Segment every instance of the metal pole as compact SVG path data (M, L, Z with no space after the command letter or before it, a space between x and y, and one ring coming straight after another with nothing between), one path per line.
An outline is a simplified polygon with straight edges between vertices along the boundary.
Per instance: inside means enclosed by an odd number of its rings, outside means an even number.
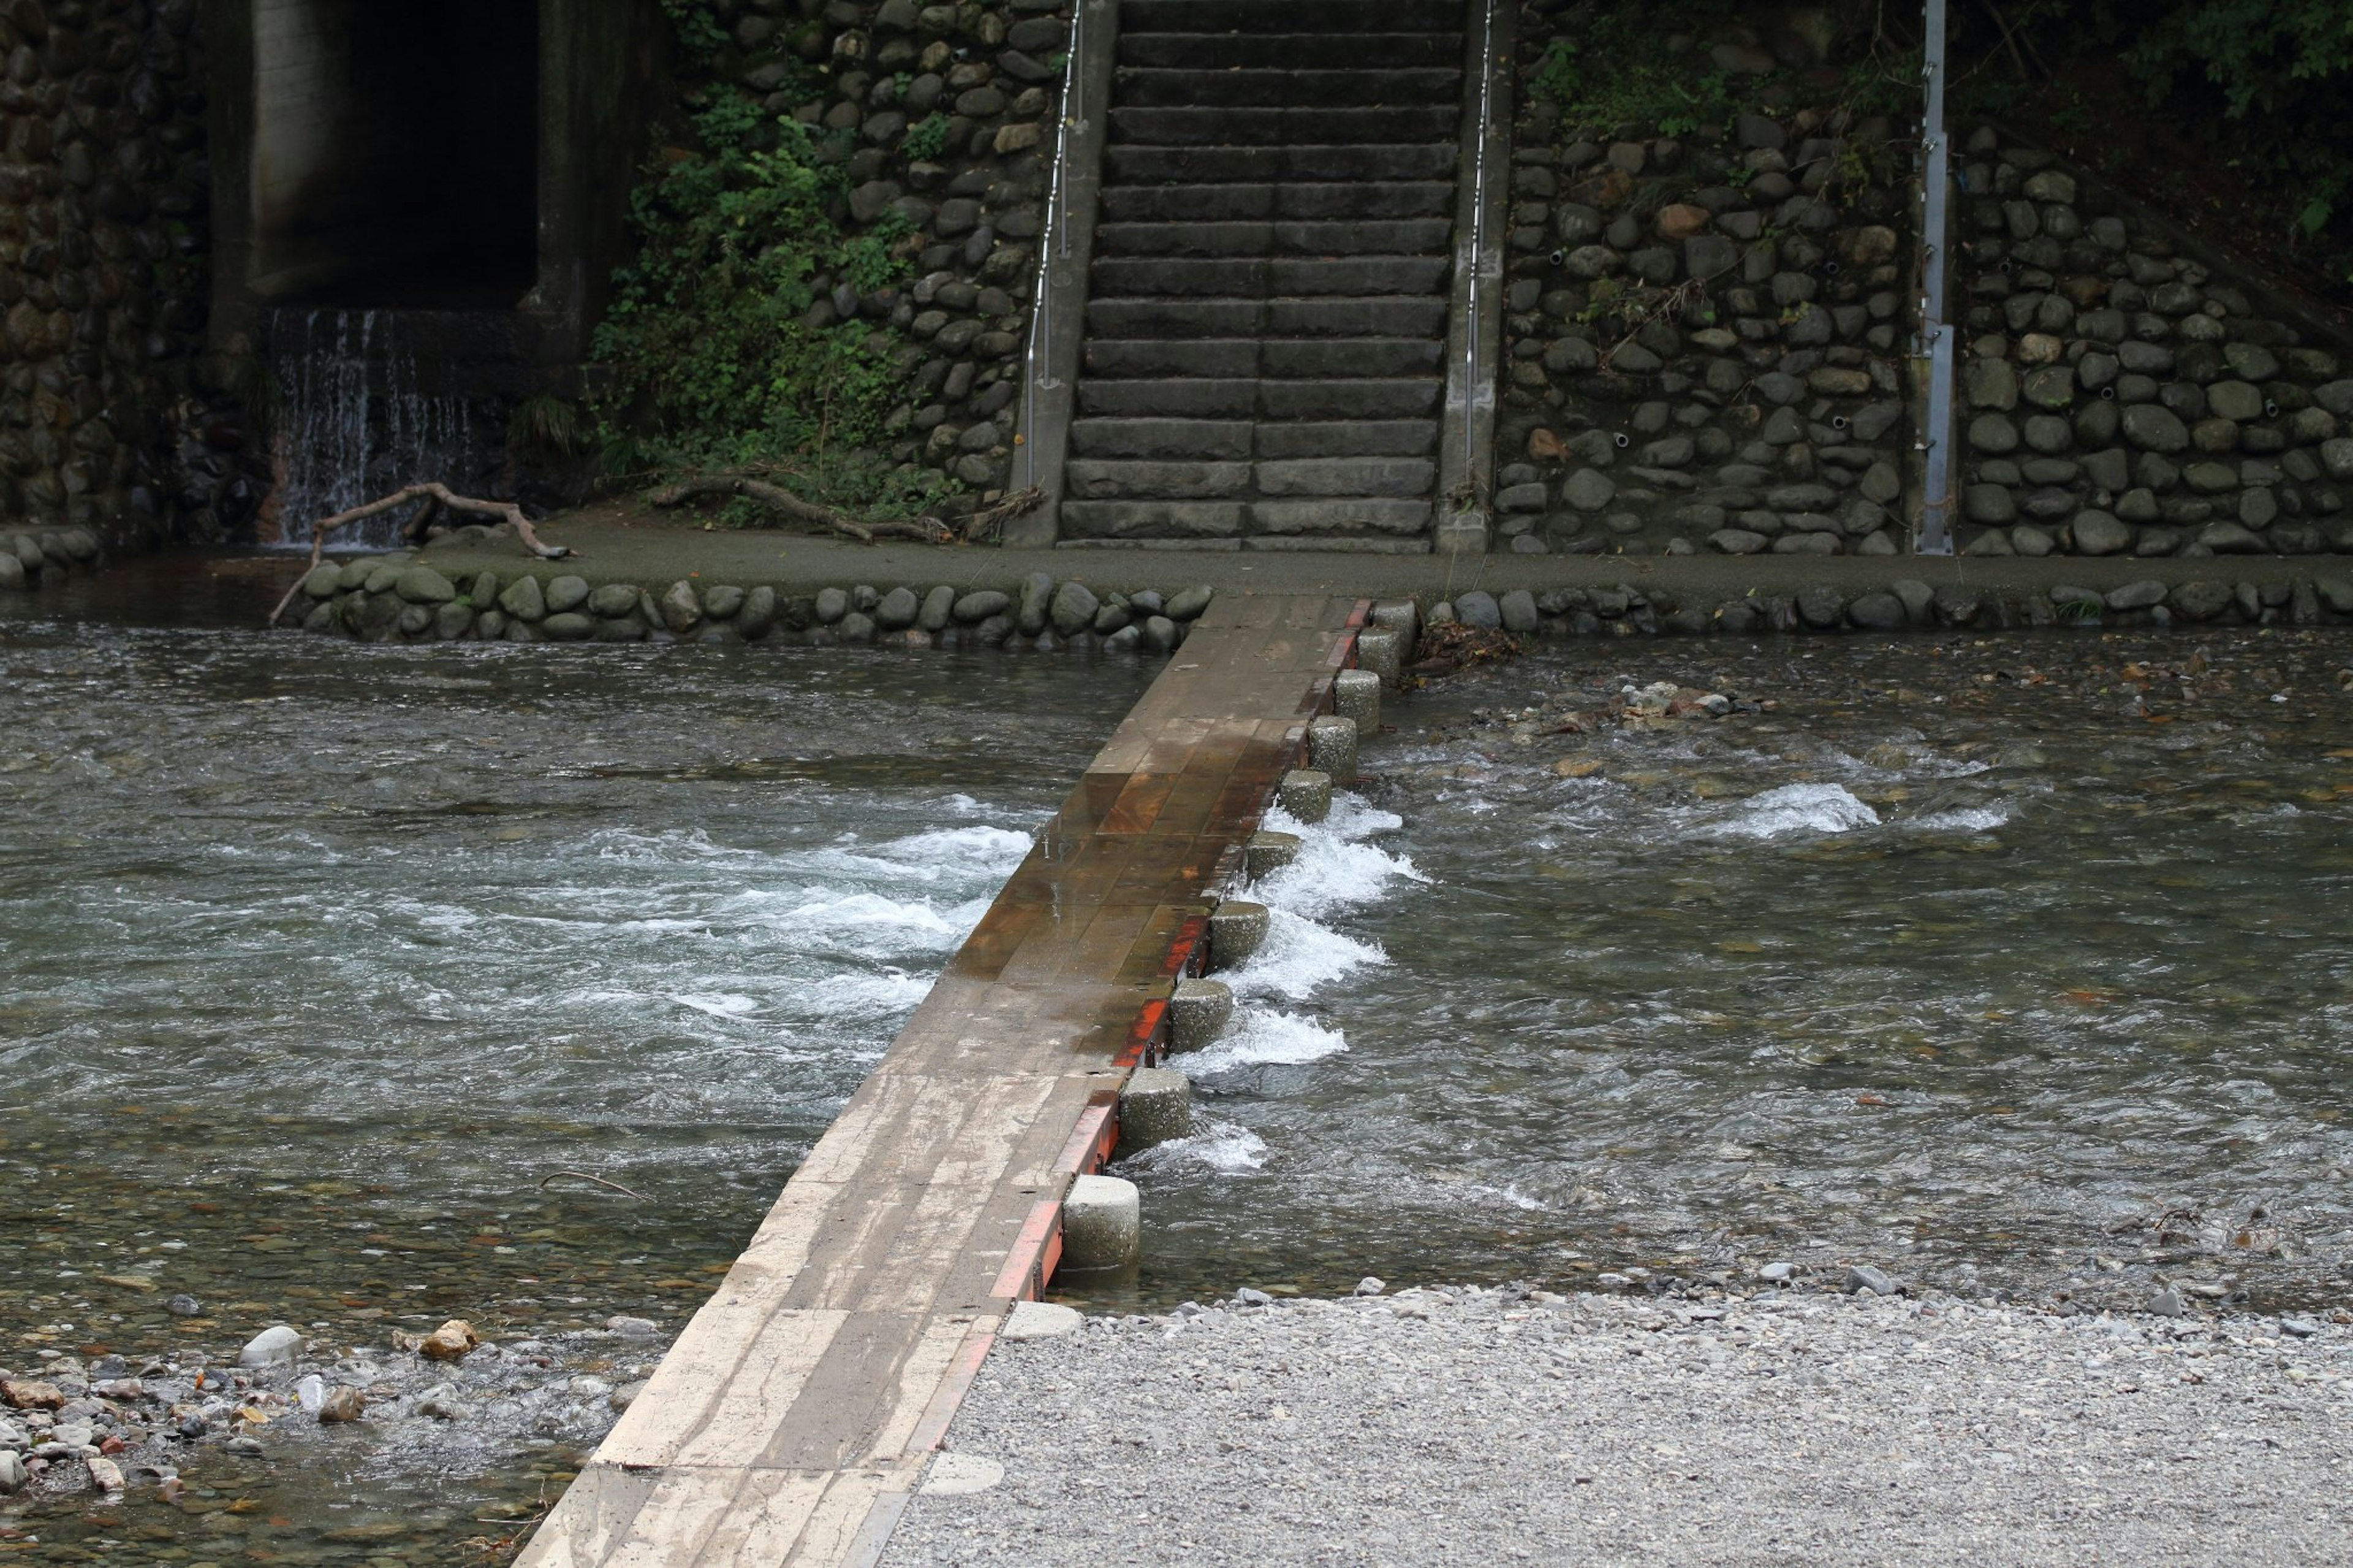
M1947 556L1954 552L1950 527L1955 487L1952 457L1955 331L1947 319L1948 197L1950 184L1950 146L1946 121L1947 41L1946 0L1926 0L1924 70L1926 89L1924 131L1926 159L1921 228L1922 336L1928 356L1929 380L1926 426L1921 434L1926 451L1923 520L1915 552Z

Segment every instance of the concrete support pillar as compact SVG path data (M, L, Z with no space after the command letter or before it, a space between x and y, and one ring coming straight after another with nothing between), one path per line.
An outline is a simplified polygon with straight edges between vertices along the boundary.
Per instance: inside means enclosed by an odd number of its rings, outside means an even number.
M1381 678L1373 671L1358 668L1341 672L1335 677L1334 691L1335 715L1354 721L1360 738L1377 734L1380 725L1380 696Z
M1394 688L1400 682L1403 661L1400 638L1396 632L1384 628L1369 628L1359 634L1356 644L1358 669L1371 672L1382 683Z
M1419 623L1418 606L1414 600L1408 598L1377 602L1371 612L1370 626L1391 632L1398 638L1399 658L1409 663L1416 650Z
M1075 1270L1115 1268L1135 1262L1141 1256L1140 1198L1136 1185L1124 1179L1097 1175L1077 1176L1062 1207L1062 1267Z
M1286 773L1278 785L1277 800L1282 810L1297 821L1311 825L1321 823L1328 816L1332 796L1333 784L1329 774L1308 769L1298 769Z
M1135 1152L1190 1135L1192 1127L1189 1079L1181 1072L1165 1068L1141 1068L1132 1074L1119 1099L1118 1109L1121 1149Z
M1303 844L1298 836L1278 831L1266 830L1254 834L1245 846L1245 875L1255 882L1296 860Z
M1214 970L1232 970L1246 962L1264 942L1270 925L1270 913L1263 904L1227 899L1212 913L1209 923L1209 966Z
M1231 990L1221 982L1203 979L1187 979L1177 982L1168 1005L1172 1052L1195 1051L1208 1047L1222 1031L1232 1017L1235 1006Z
M1311 721L1308 730L1309 762L1314 770L1327 774L1334 784L1343 786L1356 783L1357 773L1357 727L1355 720L1328 715Z

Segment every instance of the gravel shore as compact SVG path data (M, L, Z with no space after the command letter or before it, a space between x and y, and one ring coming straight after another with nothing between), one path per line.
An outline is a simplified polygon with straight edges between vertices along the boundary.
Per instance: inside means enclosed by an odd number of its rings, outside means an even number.
M887 1564L1407 1564L1443 1561L1567 1563L2314 1563L2353 1561L2353 1330L2327 1317L2055 1316L2017 1308L1794 1289L1688 1300L1527 1292L1508 1287L1182 1309L1167 1318L1093 1318L1067 1337L997 1346L883 1558Z

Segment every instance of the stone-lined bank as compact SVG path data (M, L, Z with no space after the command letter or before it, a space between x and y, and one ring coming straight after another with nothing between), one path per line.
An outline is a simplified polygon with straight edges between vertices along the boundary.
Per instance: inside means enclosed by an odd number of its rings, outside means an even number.
M2105 626L2224 624L2308 626L2353 620L2353 575L2255 582L2216 577L2174 582L2143 578L2105 590L2066 584L1930 584L1901 577L1882 586L1822 584L1728 599L1623 583L1609 586L1462 593L1430 608L1427 625L1451 624L1548 638L1662 633L1696 636L1954 628L2000 629L2066 626Z
M454 578L411 556L395 553L323 563L307 574L287 618L310 631L378 642L692 642L962 647L1098 647L1110 652L1171 653L1215 595L1211 586L1098 593L1084 583L1035 572L1001 588L945 584L850 584L801 594L679 577L665 584L590 583L579 574L505 574L487 570Z
M37 586L45 578L54 579L75 568L96 569L102 558L102 548L97 534L90 529L79 526L61 529L23 530L0 533L0 590L26 590Z

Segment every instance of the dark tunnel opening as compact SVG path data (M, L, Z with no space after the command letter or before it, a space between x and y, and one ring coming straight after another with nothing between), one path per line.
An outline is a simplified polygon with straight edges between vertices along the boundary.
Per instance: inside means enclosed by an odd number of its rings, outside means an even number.
M351 308L505 309L514 305L537 278L539 0L263 0L255 14L255 295L274 304Z

